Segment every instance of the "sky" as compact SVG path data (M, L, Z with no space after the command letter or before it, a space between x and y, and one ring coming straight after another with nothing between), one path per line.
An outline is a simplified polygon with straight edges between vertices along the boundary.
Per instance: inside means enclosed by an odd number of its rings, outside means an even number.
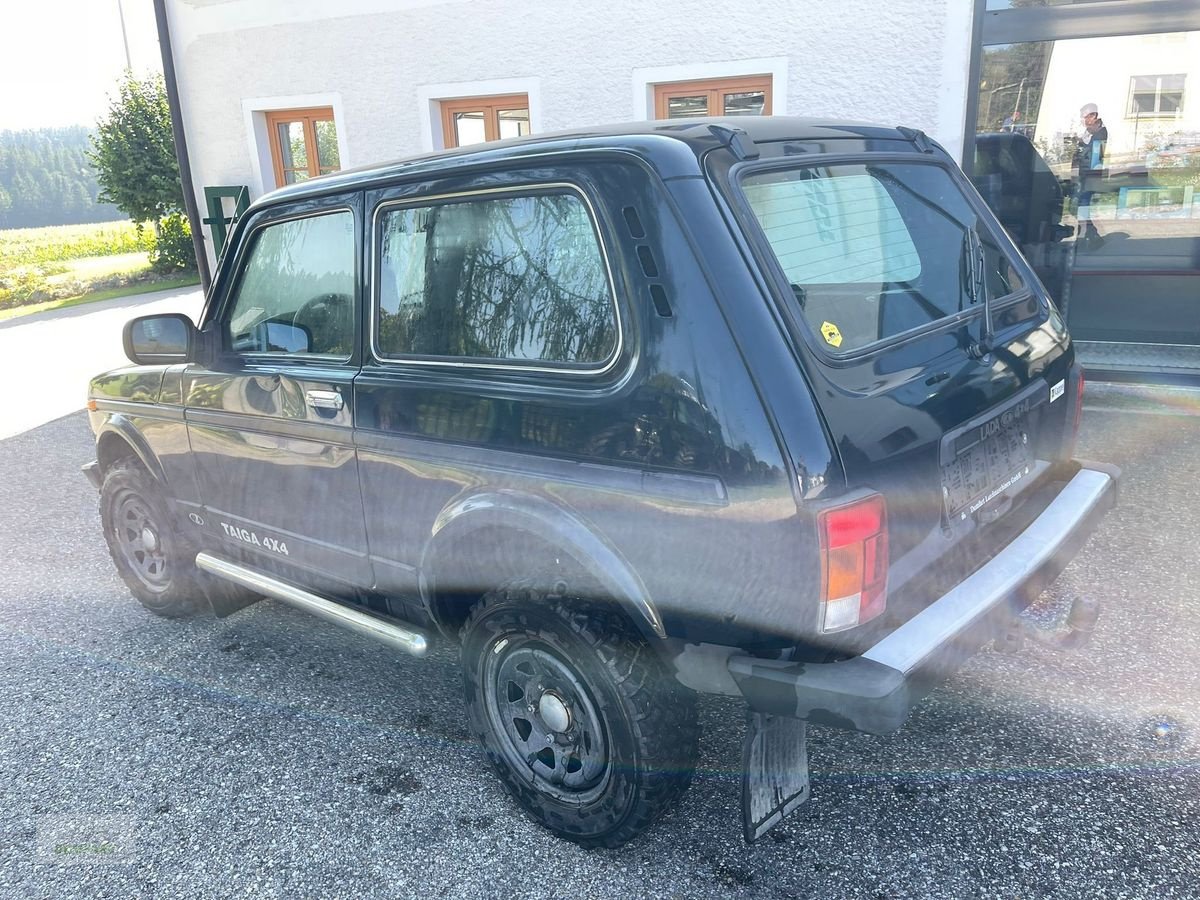
M117 0L0 0L0 21L5 38L4 49L0 56L0 131L76 125L92 126L108 107L108 95L114 92L126 64ZM124 10L132 69L139 76L162 70L152 0L119 0Z

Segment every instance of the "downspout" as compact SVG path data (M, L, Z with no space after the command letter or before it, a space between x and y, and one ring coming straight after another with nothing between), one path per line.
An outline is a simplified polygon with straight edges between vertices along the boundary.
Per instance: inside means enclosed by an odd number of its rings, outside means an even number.
M183 191L185 211L191 224L192 241L203 292L207 295L212 280L203 235L203 226L195 195L180 104L165 0L153 0L168 103L172 120L173 138Z

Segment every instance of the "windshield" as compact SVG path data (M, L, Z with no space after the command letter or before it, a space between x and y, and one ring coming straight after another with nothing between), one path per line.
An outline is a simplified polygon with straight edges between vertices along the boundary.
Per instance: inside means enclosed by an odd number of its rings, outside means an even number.
M805 317L828 350L845 353L934 322L983 302L985 290L991 301L1019 291L1025 285L948 172L933 164L851 164L770 171L746 176L741 187ZM975 259L982 243L982 261Z

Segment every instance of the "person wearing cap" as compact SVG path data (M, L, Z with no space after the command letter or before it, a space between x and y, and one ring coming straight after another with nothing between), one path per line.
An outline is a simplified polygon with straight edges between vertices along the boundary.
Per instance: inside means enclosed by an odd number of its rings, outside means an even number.
M1105 150L1108 139L1108 132L1095 103L1085 103L1080 109L1080 118L1085 130L1078 136L1075 159L1078 176L1078 217L1080 221L1080 237L1085 248L1099 245L1104 240L1099 234L1090 215L1090 207L1093 195L1097 192L1097 180L1103 167Z

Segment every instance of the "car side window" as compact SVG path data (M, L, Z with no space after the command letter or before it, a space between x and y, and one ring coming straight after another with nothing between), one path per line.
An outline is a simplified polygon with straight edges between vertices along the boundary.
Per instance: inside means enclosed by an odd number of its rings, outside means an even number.
M293 219L266 226L256 231L233 296L227 318L229 347L236 352L350 357L354 344L355 266L355 226L353 213L346 209Z
M531 194L482 195L421 205L386 208L379 218L379 295L376 350L384 357L448 358L597 369L615 358L619 343L619 318L600 244L585 202L575 193L545 191Z

